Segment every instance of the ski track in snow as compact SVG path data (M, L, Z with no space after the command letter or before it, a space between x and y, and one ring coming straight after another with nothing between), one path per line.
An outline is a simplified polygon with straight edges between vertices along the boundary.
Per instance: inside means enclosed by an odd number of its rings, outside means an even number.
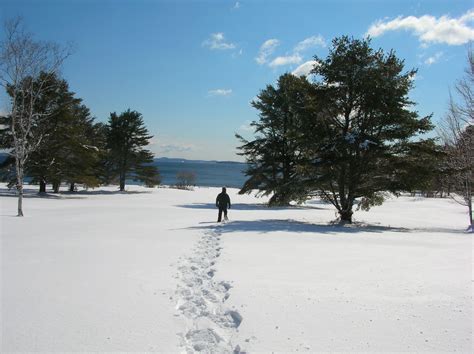
M229 291L232 287L229 281L215 280L216 264L222 249L220 245L221 234L219 230L221 226L217 226L214 230L206 231L194 248L192 254L181 258L178 264L178 275L179 281L176 292L177 303L176 308L178 315L182 315L186 320L186 333L180 333L182 347L188 353L200 352L207 353L243 353L238 345L232 344L232 339L242 321L242 316L236 311L225 306L225 302L230 296Z

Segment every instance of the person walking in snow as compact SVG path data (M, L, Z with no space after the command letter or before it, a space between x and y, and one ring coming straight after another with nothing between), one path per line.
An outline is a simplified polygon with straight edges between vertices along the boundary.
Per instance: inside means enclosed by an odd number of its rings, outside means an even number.
M222 213L224 213L224 220L228 220L227 213L227 209L231 209L231 203L229 195L226 193L226 189L224 186L221 193L217 195L216 201L216 205L219 209L218 216L218 222L221 222L222 218Z

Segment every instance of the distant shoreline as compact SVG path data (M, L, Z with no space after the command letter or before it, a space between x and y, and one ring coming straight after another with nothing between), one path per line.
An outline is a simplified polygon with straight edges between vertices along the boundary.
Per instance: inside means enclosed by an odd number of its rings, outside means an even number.
M181 162L202 163L218 163L237 164L247 164L244 162L225 160L208 160L196 159L176 158L160 157L158 158L154 158L154 162ZM0 152L0 163L10 155L8 152Z
M170 158L163 157L154 159L152 164L158 167L161 178L161 184L166 185L176 185L177 181L177 174L184 171L193 172L196 178L194 183L196 186L211 187L225 186L235 188L242 188L247 178L244 171L247 169L247 164L243 162L230 161L202 160L190 160L182 158ZM142 183L129 179L126 184L141 185ZM4 154L0 153L0 164L9 154ZM25 180L28 182L28 178Z
M198 160L181 158L175 158L161 157L159 158L155 158L154 161L157 162L181 162L202 163L216 163L237 164L247 164L244 162L226 160L204 160L196 159Z

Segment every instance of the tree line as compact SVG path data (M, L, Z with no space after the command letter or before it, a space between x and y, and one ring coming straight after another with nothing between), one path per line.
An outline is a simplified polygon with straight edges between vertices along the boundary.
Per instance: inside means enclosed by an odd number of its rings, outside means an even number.
M59 74L59 68L71 52L52 43L37 41L24 29L20 18L5 22L5 38L0 44L0 83L4 88L10 102L8 112L0 117L0 149L9 151L9 157L2 162L3 178L18 190L18 216L23 216L22 200L24 179L27 175L33 182L38 183L40 192L46 192L46 184L52 184L54 192L58 192L61 183L69 183L69 189L73 192L77 183L92 187L102 184L118 183L122 192L127 179L140 180L150 187L160 183L158 170L153 164L153 154L146 148L152 137L145 126L142 114L129 109L119 114L112 112L106 124L96 122L90 111L69 87L68 83Z
M237 134L241 144L239 154L245 157L248 164L246 174L248 178L240 193L250 193L257 189L257 194L270 195L269 205L287 205L292 201L301 202L316 195L332 204L336 209L342 222L351 222L354 208L368 209L383 202L386 192L397 194L408 191L443 191L463 196L463 200L470 205L473 160L472 137L473 109L471 91L465 92L463 108L453 104L450 110L458 129L454 137L449 126L444 132L453 139L439 139L428 135L434 128L431 115L420 117L409 97L416 69L404 71L404 62L392 51L386 52L372 48L370 38L357 39L345 36L334 39L327 58L316 57L310 78L287 73L279 77L276 85L268 85L251 104L259 111L259 119L250 123L254 131L253 138L249 140ZM470 82L464 81L462 87L465 91L473 86L472 54L470 60ZM470 221L472 226L472 207L469 205ZM458 118L462 113L464 121L460 123Z
M150 187L160 183L157 167L152 164L154 156L146 147L152 137L146 128L141 114L129 109L119 114L115 112L111 113L107 123L96 122L89 109L70 90L67 82L54 73L50 74L42 72L37 80L44 82L46 88L35 102L34 112L39 116L31 130L31 136L41 137L41 141L36 148L31 150L24 166L24 174L31 178L31 182L39 185L39 192L46 192L46 185L51 184L53 191L57 193L61 183L68 183L70 192L75 190L76 183L88 187L95 187L101 184L117 183L123 192L127 178L138 180ZM1 131L1 149L10 149L11 155L2 163L4 170L3 178L9 181L11 186L16 184L16 172L14 168L16 152L13 142L13 123L12 114L0 118L0 123L4 127ZM12 99L14 87L9 87L7 91ZM29 101L19 95L18 100Z

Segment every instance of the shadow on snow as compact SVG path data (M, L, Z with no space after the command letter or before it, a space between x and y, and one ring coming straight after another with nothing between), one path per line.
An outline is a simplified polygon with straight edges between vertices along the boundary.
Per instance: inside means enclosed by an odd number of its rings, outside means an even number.
M293 206L275 207L269 207L265 204L259 203L237 203L231 205L231 210L270 210L268 211L277 210L287 210L310 209L317 209L321 210L325 208L314 206L309 206L307 205L303 206L297 205ZM176 205L178 207L182 208L199 209L217 209L215 203L195 203L191 204Z
M282 231L285 232L323 234L336 234L341 233L345 234L368 233L380 233L389 232L412 233L424 232L435 233L442 233L465 234L464 230L444 228L407 228L368 224L357 222L342 225L338 223L317 224L289 219L261 219L257 220L250 220L246 221L240 220L232 221L222 225L218 225L214 222L201 222L199 226L190 227L189 229L208 230L215 230L217 227L221 233L243 232L255 232L263 234Z
M348 225L332 224L316 224L289 219L285 220L279 219L259 219L261 220L241 221L232 221L219 228L219 231L223 233L238 232L253 232L266 233L282 231L288 232L301 233L327 234L336 233L354 233L365 232L380 233L388 231L397 232L409 232L409 229L396 227L360 224L356 223ZM200 226L191 227L190 229L210 230L216 228L216 224L203 222Z
M23 198L29 198L52 199L83 199L88 196L95 195L119 195L146 194L151 192L145 191L125 191L123 192L118 190L116 191L92 190L83 190L75 192L62 191L58 193L48 192L44 193L40 193L37 191L26 189L28 190L24 190ZM18 196L16 190L0 189L0 197L10 197L17 198Z

